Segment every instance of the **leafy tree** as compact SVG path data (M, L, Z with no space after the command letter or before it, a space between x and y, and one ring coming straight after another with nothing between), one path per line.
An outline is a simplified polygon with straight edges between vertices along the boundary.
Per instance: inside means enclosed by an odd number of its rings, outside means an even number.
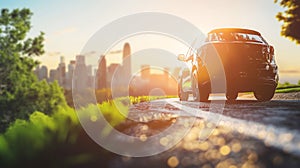
M58 85L54 83L51 86L44 82L38 82L36 77L33 73L33 69L40 63L32 58L44 54L43 44L44 38L44 34L42 31L37 37L31 38L26 38L27 33L30 31L31 25L30 20L33 13L28 9L15 9L11 11L2 8L0 16L0 110L0 133L12 121L13 121L17 118L28 118L29 114L37 110L49 113L58 104L65 104L65 102L60 89Z
M291 40L296 42L296 44L300 44L300 1L298 0L275 0L275 3L279 2L281 6L285 8L286 9L283 13L281 12L278 13L277 16L276 16L279 21L283 21L282 29L281 31L281 35L286 37L290 39Z

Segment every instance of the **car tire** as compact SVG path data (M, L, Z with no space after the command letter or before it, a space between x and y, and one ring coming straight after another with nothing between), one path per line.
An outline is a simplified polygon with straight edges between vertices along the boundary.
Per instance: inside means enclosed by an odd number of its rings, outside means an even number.
M196 101L200 101L200 97L199 93L200 95L199 90L198 79L195 73L194 73L192 77L192 88L193 100Z
M181 79L178 85L178 92L179 100L182 101L187 101L189 96L189 93L183 91L182 84L182 79Z
M232 91L226 93L226 97L228 101L232 101L236 100L238 96L238 92Z
M275 89L277 88L268 86L264 86L260 88L255 91L254 90L254 95L257 100L260 101L268 101L272 99L274 95L275 91Z
M185 92L181 91L183 92L181 92L179 97L180 101L187 101L188 99L189 94Z
M210 91L211 90L207 88L209 87L199 87L199 101L202 102L207 102L209 97Z

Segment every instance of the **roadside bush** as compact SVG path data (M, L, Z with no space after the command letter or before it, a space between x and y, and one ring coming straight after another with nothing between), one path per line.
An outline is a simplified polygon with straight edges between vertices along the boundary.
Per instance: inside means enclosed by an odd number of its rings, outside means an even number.
M80 124L74 109L65 105L58 105L50 111L48 115L42 112L37 111L31 114L28 120L18 119L2 134L0 134L0 167L107 167L112 157L116 157L116 155L102 148L92 140L90 138L83 129ZM106 101L97 105L89 105L86 107L79 110L78 115L82 115L83 119L92 120L96 120L100 117L99 112L101 111L106 120L109 122L112 127L116 127L126 120L126 116L128 112L128 106L123 104L124 98L120 98L114 101ZM160 97L144 97L130 97L130 104L134 104L140 102L149 101ZM109 135L110 131L110 127L106 127L98 133L104 135ZM48 90L51 90L50 85ZM122 115L119 111L122 111Z
M54 111L53 115L49 116L43 113L37 111L31 114L28 121L24 120L18 119L10 126L4 134L0 135L0 167L17 167L23 165L29 165L34 164L36 159L38 158L43 160L47 158L47 155L63 144L74 144L79 134L80 128L78 121L73 109L59 106L61 107L56 107L56 111Z
M105 89L99 89L95 90L96 99L98 103L103 103L101 102L107 101L112 99L111 92L112 91L108 88L103 88Z
M0 167L72 167L84 167L88 165L88 167L97 165L107 167L104 165L108 164L109 159L113 154L103 149L91 140L82 128L77 117L75 110L72 108L65 106L58 105L53 110L50 115L45 114L37 111L31 114L28 120L17 119L6 131L6 132L0 135ZM120 114L115 104L111 102L103 102L102 104L94 105L90 105L81 110L81 115L87 119L91 119L95 115L99 116L99 108L106 119L113 127L125 120L126 117ZM109 134L110 130L106 129L99 133Z
M3 132L9 125L11 123L17 119L28 119L31 113L35 111L39 111L48 114L52 114L53 111L57 111L59 107L67 107L67 103L66 103L62 89L57 82L52 82L54 83L49 84L45 81L38 81L40 82L35 82L27 89L20 93L18 93L22 95L17 96L18 98L6 102L2 101L2 106L0 114L1 114L0 119L0 132Z

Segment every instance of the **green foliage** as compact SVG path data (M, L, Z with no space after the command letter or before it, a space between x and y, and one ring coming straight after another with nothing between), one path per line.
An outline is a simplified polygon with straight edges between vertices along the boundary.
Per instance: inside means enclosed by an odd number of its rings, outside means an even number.
M32 15L29 9L21 9L23 10L16 9L10 12L8 9L3 9L2 8L0 18L0 72L1 100L5 99L8 101L16 98L25 90L36 80L32 72L33 68L39 63L33 60L32 56L38 56L44 53L43 46L44 37L42 32L38 37L25 39L26 35L29 31L31 27L30 23L30 19Z
M52 116L49 116L43 113L39 112L35 112L31 114L28 121L24 120L18 119L10 126L4 134L0 135L0 165L9 166L13 167L19 164L25 164L29 162L33 163L34 159L39 158L41 154L50 150L50 151L62 144L73 144L75 143L80 130L79 124L75 113L73 109L65 107L57 107L56 111L54 111Z
M279 2L280 5L285 8L285 11L283 13L281 12L278 13L276 17L278 20L283 22L281 33L281 35L286 37L290 39L291 40L296 42L296 44L300 44L300 1L298 0L275 0L275 3Z
M291 85L289 82L286 82L282 83L278 83L277 88L287 87Z
M103 149L97 144L92 141L82 128L77 117L74 109L64 105L56 105L49 114L49 115L37 111L31 114L28 120L24 120L18 119L7 129L5 133L0 134L0 167L70 167L74 166L79 167L90 167L92 166L105 167L109 164L109 160L113 157L113 154ZM125 98L120 98L115 100L107 101L97 105L89 105L76 112L83 120L96 121L101 117L105 117L112 127L117 126L125 120L128 112L128 107L123 104ZM154 96L152 97L142 96L144 97L130 97L130 104L162 98ZM98 133L108 135L110 132L110 126ZM50 85L48 90L51 90ZM99 115L101 110L102 115Z
M25 92L26 101L22 102L22 104L20 104L20 110L24 112L24 111L29 112L36 111L41 111L47 114L51 114L52 111L57 111L58 106L67 106L65 100L62 89L56 81L51 84L49 84L44 80L42 81L33 83L31 87L29 88L28 92Z
M283 83L279 83L276 89L276 93L286 93L295 92L299 92L300 90L300 82L297 83L299 84L290 84L289 82L285 82Z
M116 99L119 101L128 99L130 102L130 104L134 104L147 101L156 100L156 99L169 98L178 97L173 95L169 95L167 96L129 96L129 99L128 97L118 98ZM111 101L112 99L112 93L111 89L107 88L103 89L101 89L95 90L95 93L97 102L101 104L103 102L107 101ZM64 95L68 95L70 94L66 94Z
M34 38L26 38L27 33L30 31L31 25L30 21L32 14L29 9L17 9L10 11L7 9L2 9L0 17L0 110L0 133L13 121L18 118L21 119L27 119L30 114L35 111L41 111L49 115L53 111L55 111L58 106L66 106L66 104L61 89L57 83L48 84L44 81L38 82L35 75L33 73L33 68L37 66L38 62L33 59L34 56L38 56L44 53L43 47L44 33L41 32L40 35Z
M40 111L46 114L50 114L55 111L60 107L67 107L67 105L63 93L62 89L56 81L51 84L49 84L45 81L34 81L32 85L28 87L26 91L23 91L21 95L17 98L6 102L7 104L1 106L4 107L1 112L3 116L0 116L1 121L0 122L0 130L1 132L13 121L18 118L21 119L27 119L30 114L35 111Z
M135 96L130 96L130 100L131 104L135 104L143 102L148 102L154 100L168 98L173 98L178 96L168 95L170 96L141 96L133 97Z
M109 122L111 126L115 126L119 124L125 120L128 114L129 109L130 108L124 105L120 102L119 101L115 101L115 102L110 101L108 102L103 102L102 104L98 104L98 108L100 109L102 113L108 121Z
M28 121L24 120L18 119L0 136L0 167L10 167L29 166L33 167L40 166L44 167L44 162L46 161L49 167L65 167L73 165L87 164L92 161L97 162L102 161L99 163L103 164L103 158L110 157L111 153L101 149L97 144L93 143L85 133L80 125L74 109L70 108L70 107L57 105L57 108L53 109L52 115L47 115L41 112L35 112L31 114ZM101 111L106 120L110 123L111 126L116 126L125 120L126 117L118 111L128 110L128 108L119 104L117 105L111 101L109 102L103 102L102 104L94 105L90 105L80 110L78 115L84 119L93 120L97 120L95 116L100 117L99 113ZM109 134L111 130L105 129L101 133ZM57 156L53 158L49 158L49 156Z
M0 45L2 53L5 57L6 53L9 56L14 53L21 54L24 56L40 55L44 52L43 47L43 42L44 40L42 32L38 37L25 39L26 35L29 31L31 27L30 18L31 20L32 12L28 9L15 9L11 12L7 9L2 9L0 17L0 26L1 24L0 30L1 36ZM24 60L27 61L29 60Z
M300 87L300 84L292 84L288 82L283 82L285 83L278 83L276 90L277 89L283 89L287 88Z
M300 92L300 85L299 87L289 88L282 89L278 89L277 88L276 93L287 93L296 92Z
M99 89L95 90L96 99L98 103L103 103L101 102L107 101L112 99L111 93L111 89L107 88L103 88L105 89Z
M72 90L64 89L64 96L66 100L67 105L73 108L74 108L74 104L73 99Z
M111 126L115 126L119 124L125 120L127 116L129 108L129 107L123 104L121 99L116 99L118 100L112 100L103 102L100 104L94 105L96 104L91 104L84 108L79 109L77 112L78 112L78 116L84 120L90 120L95 121L98 119L102 116L106 117L105 118ZM102 115L99 114L101 113Z

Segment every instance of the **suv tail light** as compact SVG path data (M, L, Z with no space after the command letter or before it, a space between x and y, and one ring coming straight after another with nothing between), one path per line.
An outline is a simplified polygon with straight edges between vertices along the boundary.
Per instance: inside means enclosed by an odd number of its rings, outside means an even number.
M275 65L274 51L274 47L272 46L270 46L269 50L270 48L270 50L269 54L270 52L269 56L270 54L269 59L270 63L274 63Z
M273 56L274 54L274 47L272 46L270 46L270 52Z
M264 58L265 59L269 61L270 59L269 51L267 50L270 49L266 46L263 46L262 49L262 54Z
M264 54L268 53L268 47L264 46L262 48L262 54Z

